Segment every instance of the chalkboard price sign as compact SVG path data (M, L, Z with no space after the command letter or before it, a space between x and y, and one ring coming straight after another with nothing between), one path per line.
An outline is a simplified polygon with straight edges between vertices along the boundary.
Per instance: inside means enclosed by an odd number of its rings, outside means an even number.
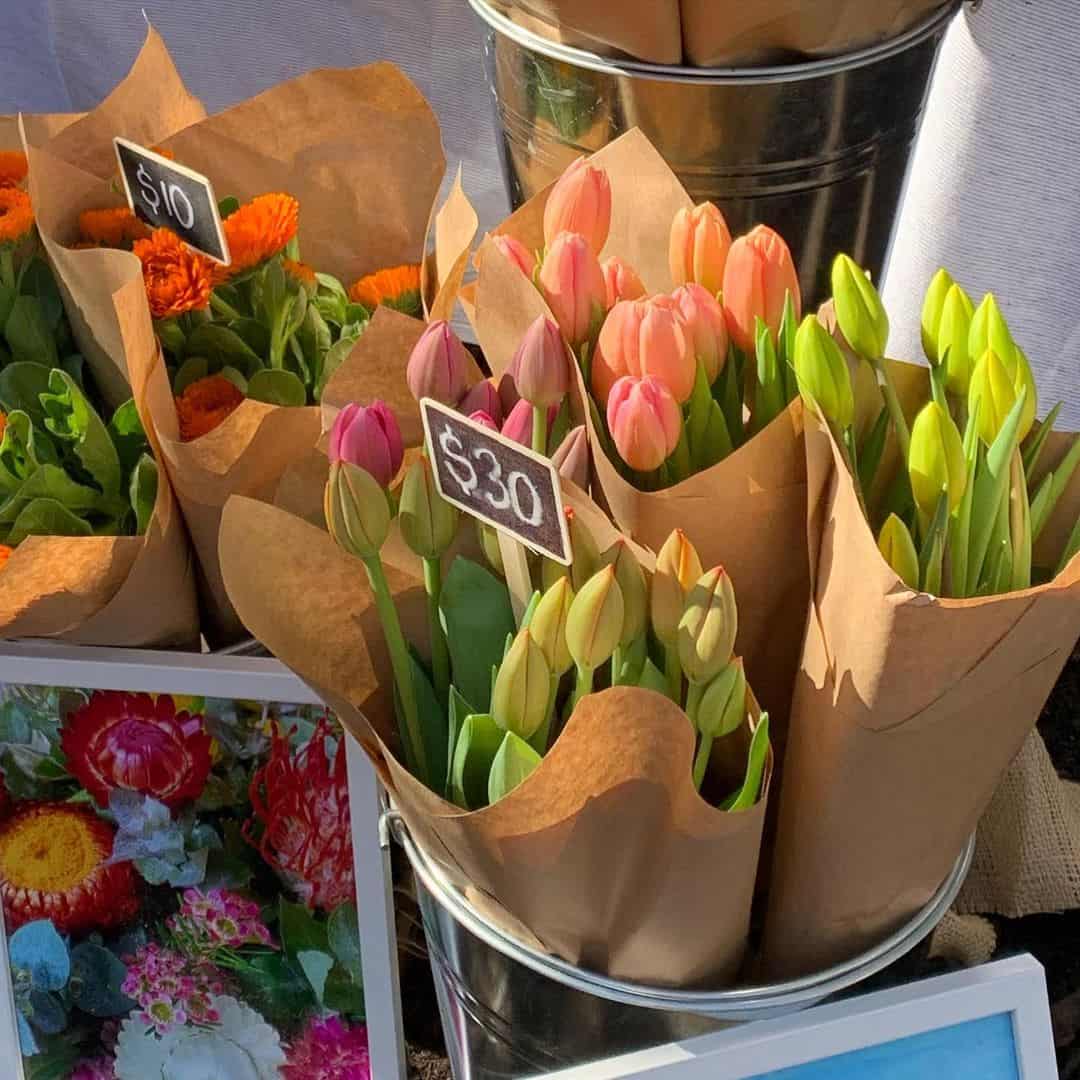
M420 404L428 451L440 494L453 505L519 540L522 544L562 564L569 565L572 557L557 471L548 459L426 397Z
M128 201L132 210L140 219L153 228L168 228L190 246L220 263L228 265L230 257L212 185L207 178L156 153L120 137L115 137L114 143Z

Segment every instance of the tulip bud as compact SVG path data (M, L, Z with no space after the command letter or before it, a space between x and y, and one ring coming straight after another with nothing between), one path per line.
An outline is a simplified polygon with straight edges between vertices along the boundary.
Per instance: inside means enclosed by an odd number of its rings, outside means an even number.
M1012 370L1012 359L1016 346L1007 323L993 293L988 293L973 314L971 321L969 341L969 352L974 357L979 358L988 350L994 351L1007 369Z
M579 591L601 566L601 559L598 545L590 530L581 517L570 507L565 507L564 512L567 523L573 562L567 567L552 560L545 560L542 569L542 584L546 590L560 577L569 577L575 591Z
M590 339L603 318L606 307L606 286L603 274L596 256L582 235L567 232L559 234L549 248L539 275L539 286L565 338L575 350Z
M1017 346L1014 353L1015 370L1011 372L1013 379L1014 391L1018 397L1023 389L1027 389L1027 394L1021 415L1017 433L1017 442L1022 442L1030 432L1035 420L1038 404L1038 391L1030 365L1025 353Z
M683 672L692 683L707 684L731 661L737 630L737 611L733 586L725 570L718 566L704 574L691 589L687 597L686 607L678 625L677 636L678 653Z
M969 350L970 330L974 310L971 300L959 285L953 285L945 296L937 333L937 352L940 362L945 364L947 389L952 394L966 398L970 384L973 361Z
M508 438L526 447L531 447L532 441L533 406L522 397L510 411L505 420L501 429L501 433ZM559 410L559 405L553 405L548 409L547 424L547 433L549 437Z
M448 323L441 319L429 324L414 347L407 365L406 379L411 393L416 401L429 397L455 408L467 391L466 381L469 359L467 351Z
M671 296L684 320L696 359L703 365L710 386L714 383L726 361L729 342L727 327L722 306L703 286L690 284L677 289Z
M546 720L549 703L551 672L540 646L534 641L530 629L519 631L498 670L492 692L491 715L497 725L525 740L531 738Z
M647 291L636 271L627 263L619 257L613 255L604 260L601 264L606 286L607 308L611 308L619 301L640 299L646 297Z
M407 471L401 489L399 505L399 522L402 536L409 548L422 559L439 559L455 539L459 516L458 510L443 499L437 489L430 461L425 456L418 456Z
M888 517L879 534L878 547L883 558L905 585L914 590L918 590L920 586L920 573L919 562L913 539L907 525L893 512Z
M466 394L459 404L458 408L461 413L469 417L478 411L486 414L495 425L501 424L504 417L501 399L498 391L491 380L484 379L474 385Z
M746 696L747 685L742 658L735 658L721 670L708 685L698 706L695 719L697 728L705 738L716 739L734 733L747 717Z
M609 659L619 644L624 622L624 604L613 566L607 566L592 576L577 593L571 604L566 625L566 638L569 652L578 668L594 670Z
M549 407L560 404L568 391L570 375L566 348L557 325L542 314L530 325L516 351L509 370L521 398L534 406Z
M867 275L848 255L840 254L835 259L832 267L831 282L838 325L854 351L865 359L875 362L885 357L889 333L889 320L879 294Z
M618 302L604 321L592 360L592 390L599 403L605 406L615 381L627 375L637 377L654 376L665 384L679 404L686 402L691 396L696 376L694 344L682 315L670 297L658 297L647 300Z
M748 355L754 355L756 344L756 321L759 317L768 327L775 342L782 321L787 295L791 294L796 319L801 318L801 293L796 269L789 248L780 235L766 226L759 225L748 234L735 240L728 258L723 281L723 301L729 333L738 348Z
M543 651L549 669L557 677L566 673L574 664L566 642L566 624L575 594L569 579L565 577L558 577L542 596L533 614L529 627L534 639Z
M679 623L684 613L687 595L692 587L703 576L702 564L694 546L680 529L676 529L668 536L657 557L656 568L652 578L650 592L651 620L654 632L661 643L669 648L675 644Z
M491 415L483 411L476 411L468 414L468 419L495 432L499 432L500 428Z
M387 538L391 521L391 511L385 491L370 472L343 460L332 463L324 496L324 514L328 531L339 547L358 558L367 559L377 556Z
M577 233L584 237L595 255L599 255L607 239L610 226L612 203L610 181L604 169L591 164L584 158L578 158L566 169L549 194L544 213L544 242L550 247L560 233Z
M584 489L588 488L590 459L587 434L584 425L580 425L569 431L551 457L552 463L561 477Z
M998 355L991 349L982 354L974 368L969 386L968 405L969 415L974 415L977 408L977 426L979 437L987 447L992 445L1014 404L1017 396L1013 381Z
M672 225L669 247L669 265L673 283L678 286L692 282L702 285L714 298L723 287L725 269L732 245L732 238L725 219L719 209L709 201L689 209L681 209L676 215Z
M842 430L846 429L853 423L855 407L850 369L839 347L832 336L814 315L807 315L796 334L794 352L794 367L800 393L811 407L817 409L828 422Z
M648 614L648 588L641 565L625 539L619 537L602 557L603 565L614 567L624 604L624 615L623 628L620 637L620 645L626 646L641 636L647 628Z
M535 271L536 261L535 256L518 240L512 236L504 234L499 234L492 237L492 243L509 262L518 267L525 276L531 280Z
M936 402L932 401L923 406L912 427L908 465L913 495L917 506L923 515L928 518L934 515L941 493L947 493L950 513L958 507L963 496L967 481L967 471L962 439L949 413Z
M652 376L639 379L627 376L616 381L608 398L607 407L607 423L616 447L623 460L630 468L640 472L649 472L660 467L677 447L682 429L682 415L677 402L663 382Z
M938 341L939 329L946 298L955 281L943 267L934 275L925 297L922 312L921 325L923 349L928 361L933 365L939 364L941 356Z
M334 421L329 436L328 456L331 463L345 461L369 472L384 489L390 486L401 467L404 451L401 433L395 414L383 401L377 400L366 408L354 402L343 406Z

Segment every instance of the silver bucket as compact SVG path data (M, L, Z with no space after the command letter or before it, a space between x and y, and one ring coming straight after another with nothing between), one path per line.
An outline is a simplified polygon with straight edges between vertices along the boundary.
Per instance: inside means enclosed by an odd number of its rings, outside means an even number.
M498 1080L536 1075L707 1033L737 1023L783 1015L810 1007L870 977L910 952L931 933L953 902L970 867L975 841L971 840L935 896L909 923L871 950L827 971L789 982L716 991L679 991L616 980L582 969L522 943L476 909L433 860L415 844L398 813L388 811L388 825L406 853L414 871L448 1054L457 1080Z
M539 37L497 12L488 0L468 0L488 28L484 53L504 176L511 202L517 206L552 182L575 157L594 152L634 126L640 128L655 145L696 202L711 200L722 208L735 234L764 222L784 235L799 265L801 289L808 305L827 297L829 264L838 252L847 252L879 278L885 263L909 163L942 39L962 0L954 0L909 32L876 46L831 59L773 67L706 69L662 66L604 58Z

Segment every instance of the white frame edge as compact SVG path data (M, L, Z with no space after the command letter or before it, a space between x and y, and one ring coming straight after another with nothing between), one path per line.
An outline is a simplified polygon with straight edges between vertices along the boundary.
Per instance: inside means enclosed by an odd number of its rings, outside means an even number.
M266 658L61 645L47 642L0 642L0 683L195 695L294 704L324 704L309 687L277 660ZM372 765L358 744L349 737L346 744L351 819L364 993L372 1076L388 1080L405 1080L406 1072L392 884L387 846L382 839L382 789ZM14 1051L14 1073L2 1073L13 1080L24 1080L2 915L0 911L0 1065Z

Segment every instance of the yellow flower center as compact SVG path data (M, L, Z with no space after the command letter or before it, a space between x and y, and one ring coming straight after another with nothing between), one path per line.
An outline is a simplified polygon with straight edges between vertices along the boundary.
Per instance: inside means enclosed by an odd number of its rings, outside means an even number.
M61 809L50 809L13 823L0 839L0 877L14 887L45 892L62 892L79 884L92 874L103 858L99 840L88 821L81 816L67 813Z

